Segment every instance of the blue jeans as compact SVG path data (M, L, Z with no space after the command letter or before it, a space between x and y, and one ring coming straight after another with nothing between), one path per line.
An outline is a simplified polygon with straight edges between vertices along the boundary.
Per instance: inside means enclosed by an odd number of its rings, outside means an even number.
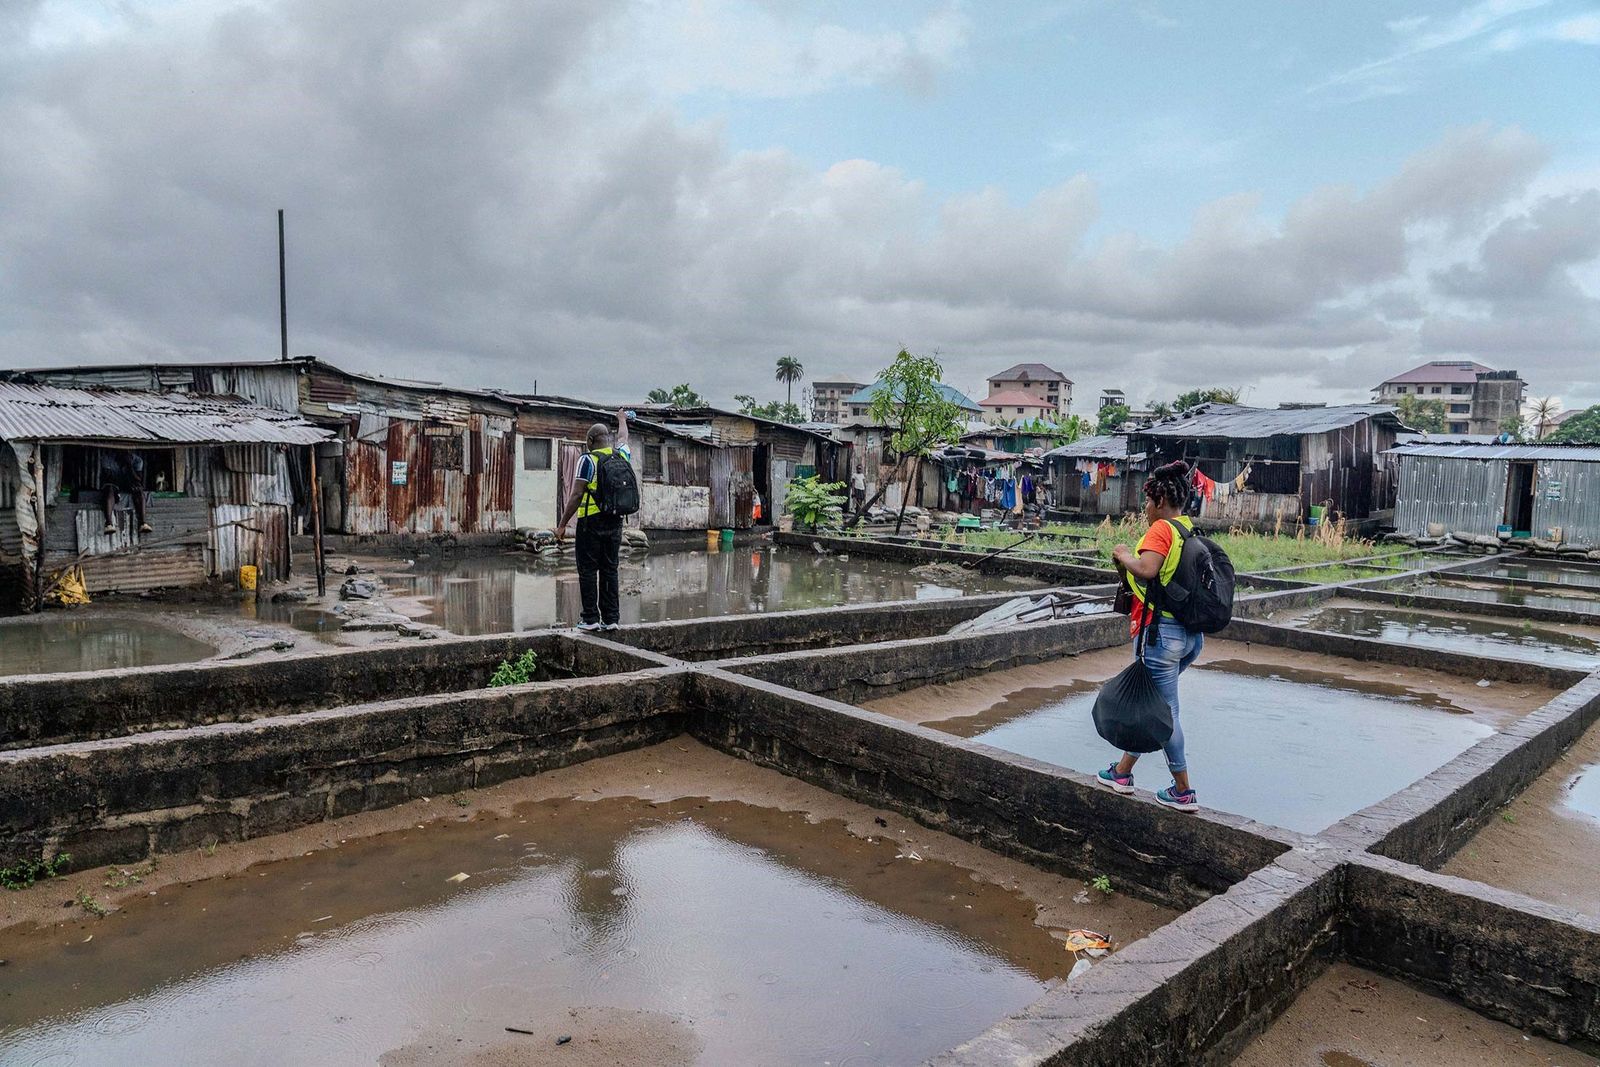
M1195 661L1204 646L1204 634L1189 632L1174 619L1161 618L1154 632L1147 637L1144 652L1144 661L1157 687L1170 706L1174 729L1163 749L1170 771L1175 774L1186 770L1184 739L1181 723L1178 685L1179 675Z

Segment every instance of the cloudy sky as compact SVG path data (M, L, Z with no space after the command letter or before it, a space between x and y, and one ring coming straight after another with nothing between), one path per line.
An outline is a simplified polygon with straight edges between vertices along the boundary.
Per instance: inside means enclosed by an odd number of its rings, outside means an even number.
M1049 362L1077 381L1078 411L1109 385L1143 401L1209 383L1247 387L1247 401L1361 400L1381 378L1428 358L1467 357L1521 370L1536 395L1600 403L1600 4L1592 0L1344 0L1330 4L1156 0L800 2L796 0L0 0L0 365L270 358L278 354L275 208L289 215L291 347L363 371L623 400L685 379L714 398L781 395L772 362L794 354L813 376L871 376L901 346L942 356L950 383L981 394L983 376L1021 359Z

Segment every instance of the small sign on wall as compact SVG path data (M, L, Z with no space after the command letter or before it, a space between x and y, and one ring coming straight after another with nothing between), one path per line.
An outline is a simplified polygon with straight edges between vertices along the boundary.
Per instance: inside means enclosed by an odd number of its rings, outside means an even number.
M391 485L400 486L406 485L408 481L408 463L405 461L393 461L391 464Z

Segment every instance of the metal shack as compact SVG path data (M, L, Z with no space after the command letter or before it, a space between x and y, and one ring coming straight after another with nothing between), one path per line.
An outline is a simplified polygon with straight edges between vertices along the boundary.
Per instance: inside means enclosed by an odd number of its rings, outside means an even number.
M825 432L715 408L676 408L658 405L638 407L640 417L712 447L707 483L710 491L712 526L746 529L756 525L772 525L782 513L788 485L794 479L818 474L826 481L847 480L848 475L838 464L836 442ZM755 518L755 503L761 501L761 518Z
M1393 472L1380 457L1395 444L1396 433L1403 429L1392 407L1384 405L1298 406L1262 409L1222 404L1206 404L1128 434L1128 452L1145 454L1149 470L1176 459L1188 460L1216 484L1216 492L1206 503L1201 519L1208 525L1268 526L1306 521L1313 507L1327 508L1338 517L1359 521L1373 519L1394 505Z
M638 417L629 422L631 460L640 483L641 509L634 522L647 531L700 531L732 524L714 520L733 517L731 510L713 508L712 471L721 467L716 458L719 448L690 432ZM615 425L616 412L571 398L522 396L516 422L518 459L515 507L516 527L552 528L564 507L591 424Z
M331 435L292 413L254 405L238 397L206 394L59 387L25 379L0 382L0 578L5 600L20 607L35 607L56 574L80 565L89 593L197 584L212 576L235 577L241 565L254 565L265 581L286 577L290 570L289 534L310 509L309 450Z
M1600 547L1600 445L1413 443L1397 446L1387 453L1398 463L1398 485L1394 524L1398 532L1412 536L1428 536L1431 526L1443 533L1460 533L1493 537L1502 532L1593 548Z
M1121 515L1141 508L1143 504L1142 488L1146 463L1143 454L1129 455L1127 435L1118 434L1086 437L1044 453L1054 491L1054 512L1064 518L1096 518Z

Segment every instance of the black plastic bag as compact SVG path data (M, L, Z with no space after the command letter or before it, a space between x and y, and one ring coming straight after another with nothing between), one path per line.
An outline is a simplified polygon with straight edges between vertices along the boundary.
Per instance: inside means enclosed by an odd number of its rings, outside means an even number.
M1106 683L1095 700L1092 714L1096 730L1103 739L1125 752L1144 753L1158 751L1169 740L1173 731L1171 708L1157 687L1141 656L1127 668Z

